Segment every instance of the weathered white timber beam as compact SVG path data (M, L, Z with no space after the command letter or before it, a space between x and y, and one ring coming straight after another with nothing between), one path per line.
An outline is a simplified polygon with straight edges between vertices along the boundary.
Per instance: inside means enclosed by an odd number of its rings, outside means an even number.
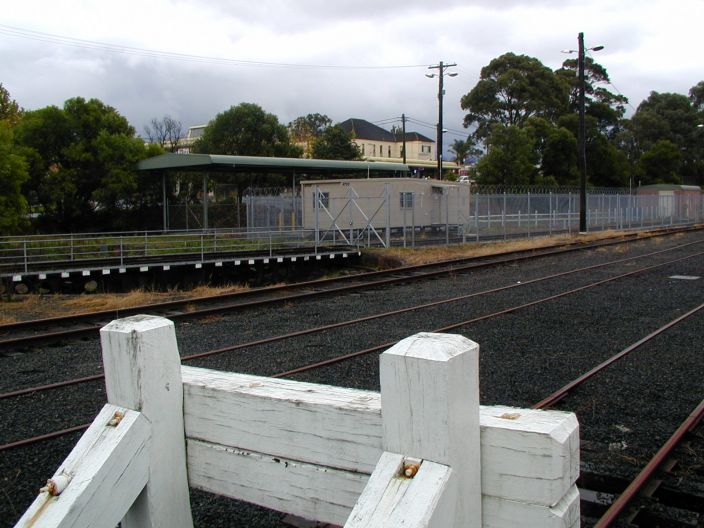
M217 444L320 465L371 474L382 452L381 398L379 393L183 366L182 371L184 387L184 418L187 437ZM557 504L576 481L579 465L579 433L577 420L573 414L557 411L540 411L499 406L479 406L481 450L482 495L550 506Z
M344 524L369 480L369 475L301 462L248 449L244 450L197 440L188 440L189 481L192 487L233 498L243 500L313 520L339 525ZM482 526L494 528L514 528L518 526L539 526L543 528L574 528L574 513L579 511L579 497L573 485L555 507L485 495L482 496ZM522 518L541 519L540 523L530 525L519 522Z
M580 504L578 488L574 484L559 502L551 507L538 505L532 503L502 499L497 497L484 496L482 501L483 513L483 528L535 527L546 528L580 528Z
M183 411L183 390L180 360L173 323L161 317L139 315L111 322L100 330L108 402L141 412L151 425L148 466L149 476L147 485L121 523L122 528L192 528L192 521L187 476Z
M404 456L386 452L381 457L364 490L345 524L345 528L447 528L454 525L457 496L456 474L447 466L428 461L422 461L415 474L409 477L404 474Z
M485 494L549 506L556 505L574 484L579 476L579 426L575 415L571 413L514 408L501 406L480 408L482 443L482 483Z
M182 373L184 388L184 412L187 437L254 450L306 462L370 474L373 470L380 453L381 443L380 413L381 407L379 393L308 383L209 370L183 366Z
M368 474L354 472L306 463L281 457L194 440L187 441L189 484L195 488L256 504L309 519L339 525L344 523L369 478Z
M48 490L42 491L18 522L16 528L42 527L47 528L115 528L145 486L148 478L148 443L150 431L149 423L140 413L108 404L101 411L53 476L51 482L58 487L48 486L57 496Z

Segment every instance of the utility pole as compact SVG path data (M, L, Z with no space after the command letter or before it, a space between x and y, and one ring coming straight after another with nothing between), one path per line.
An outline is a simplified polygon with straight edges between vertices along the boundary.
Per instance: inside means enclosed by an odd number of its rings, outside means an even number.
M587 178L586 169L585 105L585 56L584 33L580 32L578 35L578 50L567 50L563 50L564 53L573 53L577 51L578 55L578 109L579 115L577 144L578 142L578 167L580 174L580 202L579 225L579 232L587 232L587 222L586 218L587 210L587 203L586 182ZM601 51L605 46L596 46L588 49L588 51Z
M580 32L578 35L578 76L579 94L578 105L579 109L578 130L578 166L580 174L580 202L579 225L579 232L584 234L587 230L586 211L587 204L586 193L586 156L585 123L585 68L584 64L585 60L584 33Z
M405 165L407 160L406 155L406 118L405 114L406 113L402 114L402 161Z
M428 69L434 70L435 69L439 70L437 74L426 74L426 77L433 78L437 75L439 79L438 100L438 112L437 139L437 167L438 179L442 180L443 176L442 169L443 147L443 107L444 85L444 80L445 70L448 68L457 66L457 63L445 64L441 60L438 65L429 66ZM457 75L456 71L451 73L447 73L447 75L453 77Z

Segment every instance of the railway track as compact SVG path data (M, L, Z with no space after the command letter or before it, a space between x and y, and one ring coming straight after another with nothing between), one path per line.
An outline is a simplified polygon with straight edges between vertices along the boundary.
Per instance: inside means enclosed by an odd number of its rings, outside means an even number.
M339 328L382 319L401 314L454 303L480 296L487 295L517 288L524 288L536 283L596 269L639 260L702 244L704 240L678 245L674 247L630 257L623 258L543 276L526 281L472 293L390 311L316 327L309 328L286 334L274 336L185 356L181 360L186 362L253 347L307 335L329 331ZM102 373L28 387L0 393L0 400L103 379ZM468 321L464 321L435 330L439 332L450 331L472 323L506 314L536 304L552 300L558 296L553 296L523 305L510 307L502 311L485 315ZM681 259L675 260L653 266L649 266L583 286L575 290L569 290L559 293L559 297L573 294L583 290L651 270L658 267L676 262ZM376 352L392 346L395 342L389 342L355 354ZM298 369L272 375L275 377L283 377L307 370L311 367L305 366ZM247 306L266 304L274 301L257 301L253 304L247 303ZM704 252L700 252L682 258L682 260L701 256ZM332 358L325 363L334 363L338 359ZM295 295L286 300L300 298ZM319 368L317 362L311 368ZM378 286L380 282L375 282L374 285ZM210 313L211 306L206 313ZM386 285L386 281L380 284Z
M382 345L360 347L316 362L309 359L297 358L284 359L266 351L267 347L293 354L294 350L307 349L311 358L316 350L315 341L335 330L341 330L343 325L349 330L358 326L370 323L379 328L385 324L379 321L391 319L395 322L389 324L389 329L401 325L399 317L415 316L413 320L403 324L403 328L399 329L401 336L410 333L405 329L417 327L417 321L432 318L428 313L436 311L433 320L443 323L414 330L459 331L478 341L482 346L482 357L487 357L490 363L486 369L482 366L485 371L493 372L498 371L490 362L504 363L502 368L508 377L517 370L508 365L507 359L492 358L494 354L489 333L484 332L483 328L489 325L497 326L506 325L506 319L512 321L511 326L515 326L516 318L528 312L527 317L533 317L533 326L536 320L534 312L541 310L547 310L549 306L564 303L575 297L583 297L587 295L597 295L616 287L620 283L626 283L632 286L623 291L634 293L636 280L647 283L646 277L668 273L672 270L679 271L690 268L696 268L700 259L695 258L701 253L696 251L696 244L678 244L677 248L665 252L661 249L644 253L641 259L660 259L655 263L636 265L639 259L628 257L610 260L610 266L622 268L614 272L607 269L609 264L602 262L589 266L570 267L557 273L537 275L530 279L518 281L507 278L505 287L484 288L462 295L457 295L450 301L449 297L436 301L423 303L411 304L403 308L397 308L393 314L386 312L382 319L359 321L355 324L346 324L353 319L347 319L331 324L313 327L316 331L307 336L299 335L289 335L293 332L284 332L255 340L244 340L235 344L213 348L203 351L187 350L184 359L192 355L191 361L203 364L223 359L222 368L244 371L250 370L264 375L289 376L293 375L307 377L313 381L351 385L359 384L357 380L341 377L339 372L350 372L364 379L363 388L374 388L376 373L366 376L365 365L373 363L376 356L375 352L383 350L395 341L380 341L377 336L362 336L369 339L361 340L369 343L375 339ZM520 385L520 395L507 398L511 391L503 389L502 394L491 395L483 395L482 399L495 399L500 402L524 406L538 399L533 396L535 392L545 390L542 385L532 392L524 383L509 383L506 387L511 388L515 385ZM493 309L480 314L480 300L498 297L503 296L502 302ZM468 318L459 317L465 310L452 310L447 307L454 303L477 308L477 312ZM55 399L63 399L53 395L53 389L38 393L40 406ZM102 403L100 390L96 389L87 390L73 387L66 390L85 395L89 393ZM589 370L585 365L592 366L601 362L590 356L579 362L578 366L580 374ZM7 452L42 449L47 444L45 439L35 447L31 446L17 447ZM550 290L530 297L525 292L530 288L539 286L544 289L550 285ZM251 367L231 366L231 361L242 361L245 356L251 356ZM568 288L559 281L583 279L582 275L589 275L586 279ZM234 324L241 324L248 317L243 313L232 318ZM444 281L454 281L455 287L448 288L453 291L461 281L457 277L450 279L445 276ZM417 286L407 284L397 288L412 292ZM347 291L346 295L365 297L371 294ZM437 312L451 315L452 322L446 317L437 317ZM660 302L662 309L667 314L672 309ZM505 274L520 266L508 266L512 269L502 268ZM75 431L73 436L55 438L54 442L63 442L63 438L73 438ZM341 338L331 336L330 341L339 342ZM285 340L293 340L297 345L287 344ZM29 398L31 394L24 394L19 400ZM586 470L584 474L601 475ZM694 312L683 320L697 316ZM677 256L669 257L668 254L680 252ZM548 275L555 275L552 280L548 280ZM227 354L236 350L239 354ZM629 341L634 344L641 339ZM594 380L582 382L587 385ZM540 397L544 397L547 392L543 392ZM664 330L666 336L670 330ZM363 330L357 332L364 335ZM565 405L562 400L559 405ZM376 296L378 292L370 295ZM678 327L679 323L672 326ZM608 273L608 277L602 276Z
M10 347L29 346L43 342L78 338L88 335L96 335L100 328L114 319L144 313L166 317L175 320L191 319L231 311L244 310L279 303L294 302L315 297L393 285L410 281L421 281L443 276L452 273L460 273L500 265L509 265L532 259L554 256L577 251L592 250L622 244L626 242L698 230L702 228L656 230L648 233L631 233L616 238L590 243L573 242L548 248L513 251L496 256L460 258L441 262L402 267L388 270L366 272L339 277L272 286L213 296L205 296L137 306L128 309L95 311L64 316L35 319L0 325L0 350Z

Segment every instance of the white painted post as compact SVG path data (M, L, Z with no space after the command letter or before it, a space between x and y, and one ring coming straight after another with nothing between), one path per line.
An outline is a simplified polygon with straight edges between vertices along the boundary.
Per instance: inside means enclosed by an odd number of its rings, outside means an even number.
M453 528L482 526L481 505L481 487L478 362L479 345L459 335L420 333L403 340L381 355L380 370L383 434L383 450L449 466L457 478L457 500Z
M146 486L122 521L122 528L140 527L161 528L193 528L187 480L181 368L173 323L161 317L138 315L112 322L100 330L108 401L112 404L141 412L151 425L151 440L149 444L149 478Z

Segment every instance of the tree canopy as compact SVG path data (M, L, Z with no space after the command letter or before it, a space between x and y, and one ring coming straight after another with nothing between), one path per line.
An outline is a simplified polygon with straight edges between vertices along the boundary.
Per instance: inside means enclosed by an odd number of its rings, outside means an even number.
M24 187L24 194L41 209L44 229L68 231L80 230L88 224L99 230L102 222L115 223L120 212L141 201L138 191L137 175L134 170L137 162L158 150L149 150L140 139L135 137L135 132L124 117L113 108L96 99L88 100L78 97L66 101L63 108L52 106L26 113L16 127L15 140L28 162L30 176Z
M461 108L468 112L464 120L465 127L476 126L475 137L481 140L486 139L492 131L493 125L514 126L522 127L531 116L539 116L553 120L567 109L569 86L561 77L556 75L536 58L506 52L481 69L480 80L472 90L461 98Z
M19 120L22 114L22 111L17 102L12 99L8 91L3 86L0 82L0 120L6 121L9 126L14 126Z
M200 153L255 156L291 157L299 157L303 154L301 148L291 143L287 128L281 124L276 116L266 112L258 105L251 103L241 103L217 115L205 128L202 136L195 142L194 151Z
M361 158L361 154L360 150L354 141L351 134L347 132L340 126L336 125L327 128L314 139L311 148L311 158L317 159L357 160Z
M318 138L332 125L332 121L327 115L316 113L298 117L288 124L288 128L292 142L301 145L305 145L303 154L307 157L317 157L310 154L314 141Z
M466 111L465 126L474 129L471 136L489 146L489 152L478 167L480 180L486 183L521 182L526 180L527 164L517 159L511 164L504 154L522 152L522 148L529 144L534 153L536 173L529 179L532 184L537 182L573 185L578 182L577 157L577 143L579 100L577 60L569 58L555 73L532 57L507 53L494 59L482 69L479 82L461 98L461 107ZM696 125L704 123L704 80L693 87L688 95L652 93L639 107L631 119L625 119L627 98L608 89L610 82L608 71L591 57L585 57L585 142L587 157L587 178L590 185L605 186L625 186L635 178L648 183L671 182L704 184L704 146L701 140L704 131ZM506 165L512 165L517 174L509 178ZM525 138L512 127L527 131Z
M0 119L0 187L2 191L0 195L0 234L14 234L19 232L26 223L27 202L22 192L22 185L29 178L26 159L18 153L13 145L11 125L9 119Z

